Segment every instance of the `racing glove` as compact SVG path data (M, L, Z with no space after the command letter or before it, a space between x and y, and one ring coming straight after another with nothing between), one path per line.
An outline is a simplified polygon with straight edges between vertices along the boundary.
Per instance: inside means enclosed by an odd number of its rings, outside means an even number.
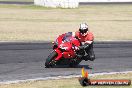
M86 43L78 48L81 50L83 50L89 47L89 45L90 44Z

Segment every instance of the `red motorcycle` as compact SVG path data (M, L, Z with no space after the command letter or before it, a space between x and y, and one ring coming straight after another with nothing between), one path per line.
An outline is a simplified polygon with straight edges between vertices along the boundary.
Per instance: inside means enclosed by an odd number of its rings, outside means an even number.
M70 33L65 33L67 34L64 34L58 37L54 43L53 44L53 50L46 60L45 65L47 68L56 66L57 65L69 65L71 67L78 65L82 60L81 59L77 57L77 53L79 49L80 44L81 44L78 39L77 39L73 37L72 36Z

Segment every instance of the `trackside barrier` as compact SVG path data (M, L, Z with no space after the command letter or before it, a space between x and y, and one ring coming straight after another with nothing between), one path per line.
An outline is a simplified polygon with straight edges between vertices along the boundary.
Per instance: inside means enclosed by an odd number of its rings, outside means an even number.
M37 5L48 7L53 7L54 8L58 7L65 8L77 8L79 4L78 0L34 0L34 4Z

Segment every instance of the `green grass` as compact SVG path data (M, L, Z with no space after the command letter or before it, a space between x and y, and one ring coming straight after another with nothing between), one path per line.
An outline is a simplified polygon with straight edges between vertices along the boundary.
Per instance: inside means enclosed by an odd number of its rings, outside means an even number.
M52 80L48 80L42 81L44 80L39 81L41 80L35 81L30 81L17 83L7 84L0 84L0 88L83 88L79 83L78 78L69 78L71 79L66 79ZM132 73L129 73L125 74L121 73L119 74L105 75L101 75L90 77L88 78L93 79L128 79L132 80ZM132 88L132 85L128 86L88 86L84 88Z
M95 40L132 40L132 5L125 4L123 5L114 5L110 4L112 5L94 5L80 6L79 8L73 9L68 9L56 8L58 9L52 8L48 8L40 6L28 5L0 5L0 32L0 41L53 41L59 34L70 31L77 31L80 23L85 22L87 22L89 26L89 30L93 32L95 36Z
M0 8L6 8L19 9L32 9L36 10L34 9L38 10L51 9L53 8L49 8L41 6L29 5L16 5L14 4L10 5L6 4L2 4L1 6L0 4Z

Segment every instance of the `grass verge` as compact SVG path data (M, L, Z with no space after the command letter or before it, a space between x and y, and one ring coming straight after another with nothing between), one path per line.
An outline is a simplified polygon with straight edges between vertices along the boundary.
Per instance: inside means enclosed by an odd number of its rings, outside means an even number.
M93 32L95 36L95 40L132 40L132 13L132 5L127 4L121 5L114 5L110 4L112 5L94 5L80 6L79 8L73 9L65 9L59 8L55 9L42 7L40 6L26 5L0 5L0 32L0 41L53 41L59 34L70 31L74 31L78 30L79 24L83 22L88 22L90 31L94 31Z
M5 84L0 84L0 88L83 88L79 83L78 80L78 78L69 78L71 79L67 79L51 80L47 80L41 81L43 80L39 81L41 80L36 81L24 82L19 83ZM128 79L132 80L132 74L131 72L126 74L125 72L124 74L122 73L117 74L105 75L101 75L90 77L90 79ZM84 88L131 88L132 88L132 85L128 86L90 86Z

